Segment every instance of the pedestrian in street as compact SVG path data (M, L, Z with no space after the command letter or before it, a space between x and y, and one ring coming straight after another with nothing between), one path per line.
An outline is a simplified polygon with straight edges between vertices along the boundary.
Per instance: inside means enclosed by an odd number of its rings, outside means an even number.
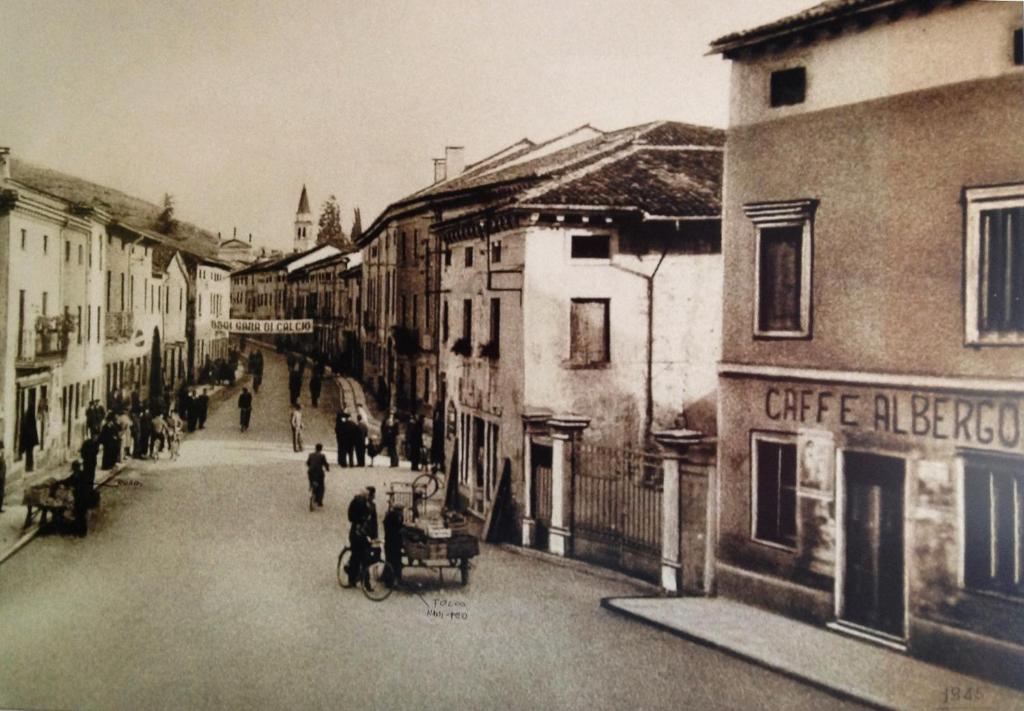
M168 441L168 446L171 461L175 460L179 457L180 445L184 424L182 420L176 412L172 412L168 420L168 431L167 435Z
M0 513L4 512L3 511L4 495L5 491L7 466L6 457L6 453L3 440L0 440Z
M385 558L392 568L395 578L392 584L401 580L402 566L402 531L404 527L404 508L400 505L395 505L389 509L383 520L384 536L384 548Z
M413 415L406 431L406 439L410 457L412 471L418 471L420 467L421 456L423 444L423 420L421 415L417 413Z
M263 379L263 359L261 350L256 350L255 357L255 368L253 378L254 393L258 393L260 387Z
M301 393L302 377L302 373L298 366L289 373L289 388L290 402L293 406L297 404Z
M357 463L355 451L357 442L360 436L360 431L358 425L348 417L346 412L346 418L343 424L343 429L345 448L342 454L343 461L350 467L355 467Z
M313 492L314 498L318 507L322 508L325 491L325 474L329 469L329 464L326 457L323 453L323 446L320 442L315 445L315 451L309 455L306 462L308 479Z
M113 468L118 460L121 450L120 434L121 430L119 424L116 422L114 413L112 410L107 416L106 422L101 430L100 443L102 446L102 470L109 470Z
M177 401L177 413L183 421L187 420L188 418L190 395L189 391L185 383L183 382L178 392Z
M209 401L209 397L207 393L207 389L203 388L200 395L197 400L198 408L198 429L205 429L205 424L208 415Z
M20 435L19 448L25 458L25 472L29 472L34 471L34 449L39 443L39 439L37 427L36 414L33 408L27 408L24 415Z
M436 470L443 470L445 457L444 452L444 427L443 406L441 402L435 404L432 421L431 446L431 461L432 467Z
M378 518L375 499L375 492L376 490L374 486L367 486L365 490L366 494L366 499L368 507L367 518L367 534L371 539L376 540L379 536Z
M322 388L322 378L315 370L314 373L310 380L309 384L310 396L313 408L317 408Z
M371 547L371 537L368 532L368 521L371 506L364 491L355 495L350 502L347 512L347 517L350 524L349 535L349 545L352 552L349 569L347 570L350 585L354 585L358 579L358 573L368 564Z
M252 409L252 395L245 386L243 387L242 392L239 396L238 401L238 406L240 413L240 424L241 432L246 432L249 428Z
M358 467L366 467L366 454L368 434L369 434L368 426L362 413L360 411L357 415L356 429L358 433L354 443Z
M80 448L80 455L84 472L94 480L100 449L99 439L90 433L83 442Z
M76 460L72 464L72 472L67 483L71 485L73 496L73 506L76 536L86 537L88 528L88 511L91 506L93 495L93 482L85 475L80 462Z
M194 388L189 391L187 402L187 414L188 432L193 432L197 429L199 418L199 407Z
M159 459L159 453L166 448L166 421L163 415L160 411L155 411L152 418L152 430L150 436L148 451L149 458L154 459Z
M346 454L350 446L347 429L348 413L340 409L336 415L334 429L336 437L337 451L337 460L339 465L343 467L349 466Z
M132 390L130 397L130 404L132 412L141 414L142 408L141 403L141 399L140 394L137 388Z
M118 444L117 457L118 462L124 461L130 455L134 440L133 434L140 426L138 414L129 414L126 407L116 418Z
M398 444L399 426L395 418L393 409L381 427L381 445L388 453L391 467L397 467L399 463L398 451L397 448Z
M144 409L140 417L140 426L136 433L136 437L134 443L133 458L140 459L148 458L150 441L153 433L152 418L151 414L148 409Z
M301 405L295 402L291 416L291 425L293 437L293 448L295 452L300 452L303 450L302 435L303 421L301 409Z

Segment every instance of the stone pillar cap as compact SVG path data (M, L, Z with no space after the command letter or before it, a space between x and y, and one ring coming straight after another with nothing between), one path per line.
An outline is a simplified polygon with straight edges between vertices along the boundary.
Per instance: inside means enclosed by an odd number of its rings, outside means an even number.
M668 448L685 448L698 443L704 438L703 434L698 431L686 429L671 429L658 431L654 433L654 437L657 443Z
M525 411L522 415L522 420L526 423L539 423L546 422L551 418L553 413L550 409L538 408L532 408Z
M552 416L549 421L551 427L559 430L580 431L589 426L592 419L581 415L566 413Z

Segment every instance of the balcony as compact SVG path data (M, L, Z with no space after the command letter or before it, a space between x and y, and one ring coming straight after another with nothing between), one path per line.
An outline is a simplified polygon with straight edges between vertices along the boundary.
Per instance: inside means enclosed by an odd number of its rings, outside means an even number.
M66 355L70 339L69 337L75 327L73 319L62 316L46 317L42 316L36 319L35 329L22 329L19 334L16 366L38 366L48 362L61 359Z
M107 313L105 317L105 336L107 341L124 341L130 339L134 332L133 315L130 311L120 313Z

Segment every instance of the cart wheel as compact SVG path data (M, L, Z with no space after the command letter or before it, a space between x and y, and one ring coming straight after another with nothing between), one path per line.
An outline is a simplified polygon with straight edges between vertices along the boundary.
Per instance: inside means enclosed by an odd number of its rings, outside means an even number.
M382 601L391 595L395 581L393 569L388 562L381 560L376 560L364 571L363 586L363 592L370 599L374 601Z
M469 572L470 568L469 559L462 559L460 565L460 575L461 585L466 586L469 581Z
M338 584L343 588L353 587L348 574L348 568L351 563L351 549L346 547L339 553L337 568L337 576Z
M437 478L428 473L425 473L420 475L414 480L412 485L414 491L418 488L422 487L424 491L424 496L428 499L435 495L439 486Z

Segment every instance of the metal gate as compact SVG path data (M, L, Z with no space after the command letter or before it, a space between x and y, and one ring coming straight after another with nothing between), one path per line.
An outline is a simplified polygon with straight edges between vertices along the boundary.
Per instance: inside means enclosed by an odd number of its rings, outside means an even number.
M577 447L573 471L573 556L598 564L618 569L641 578L658 581L660 573L662 526L662 458L658 455L640 451L579 443Z
M552 448L549 446L531 443L531 508L535 522L534 547L543 550L547 550L548 546L552 509Z

